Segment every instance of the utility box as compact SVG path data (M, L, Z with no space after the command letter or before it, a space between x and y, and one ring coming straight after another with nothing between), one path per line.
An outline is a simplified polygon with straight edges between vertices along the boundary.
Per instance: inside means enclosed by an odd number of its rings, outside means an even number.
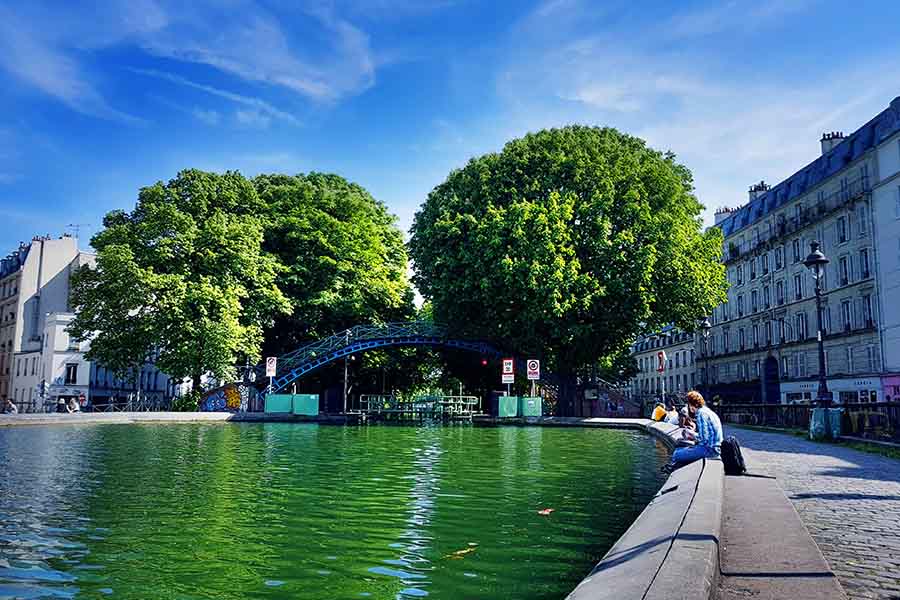
M539 397L520 397L518 404L518 415L524 417L538 417L542 416L542 399Z
M265 398L265 405L264 409L265 413L292 413L292 396L288 394L268 394Z
M292 412L294 415L313 416L317 416L319 413L319 398L318 394L294 394L292 397Z
M497 416L500 418L518 417L518 397L512 396L500 396L498 400L498 409Z

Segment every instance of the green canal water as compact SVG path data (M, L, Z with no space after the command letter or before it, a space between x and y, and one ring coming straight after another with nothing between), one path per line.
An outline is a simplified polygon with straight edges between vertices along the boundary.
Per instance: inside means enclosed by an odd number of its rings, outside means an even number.
M657 441L641 433L600 429L427 427L208 424L204 425L124 425L0 428L0 598L136 598L147 599L330 598L559 599L568 593L633 521L662 483L658 470L668 454Z

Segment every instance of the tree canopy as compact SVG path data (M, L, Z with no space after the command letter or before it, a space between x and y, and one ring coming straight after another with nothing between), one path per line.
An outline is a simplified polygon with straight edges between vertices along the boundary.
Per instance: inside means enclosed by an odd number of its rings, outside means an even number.
M690 330L725 297L724 267L719 263L722 239L718 229L702 230L701 205L693 193L692 175L673 155L649 148L644 141L609 128L572 126L533 133L508 143L501 152L475 158L435 188L415 216L409 248L416 269L413 280L424 297L432 302L435 319L500 342L516 352L545 358L558 372L574 372L594 363L616 372L626 372L628 347L638 334L671 323Z
M278 285L291 300L292 312L277 316L275 325L266 332L265 348L268 354L280 354L294 349L302 344L357 324L407 320L414 312L412 290L406 275L408 259L402 233L396 226L394 217L362 187L333 174L310 173L306 175L264 175L256 177L253 183L265 207L267 219L264 248L278 257L285 268L279 275Z
M191 377L198 389L202 374L211 373L218 377L228 377L239 357L258 358L264 330L276 314L287 312L291 305L276 283L279 260L263 250L264 206L251 182L233 171L220 175L187 169L168 182L141 188L134 211L112 211L104 218L104 228L91 241L97 253L96 268L83 267L72 278L71 302L77 315L69 330L76 338L92 340L88 357L122 374L141 365L153 353L158 353L157 366L176 379Z

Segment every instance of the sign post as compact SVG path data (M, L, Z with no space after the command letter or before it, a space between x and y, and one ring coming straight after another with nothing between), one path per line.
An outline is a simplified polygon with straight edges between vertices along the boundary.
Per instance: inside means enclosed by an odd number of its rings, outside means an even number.
M272 387L272 378L276 375L277 367L277 357L266 357L266 375L269 379L269 393L271 393Z
M531 397L535 397L535 381L540 379L540 361L536 359L529 359L526 364L527 368L527 377L531 382Z
M510 396L510 384L514 382L515 378L515 364L513 358L506 358L502 360L502 383L507 384L507 396Z

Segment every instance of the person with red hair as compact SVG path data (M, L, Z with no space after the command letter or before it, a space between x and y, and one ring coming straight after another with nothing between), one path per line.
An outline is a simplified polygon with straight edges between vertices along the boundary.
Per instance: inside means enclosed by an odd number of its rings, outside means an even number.
M691 390L687 395L687 406L690 417L694 421L696 433L691 434L695 442L694 446L678 448L674 451L670 462L662 467L663 473L670 473L676 469L704 458L719 458L723 439L723 433L720 420L716 414L706 406L703 396L695 390Z

